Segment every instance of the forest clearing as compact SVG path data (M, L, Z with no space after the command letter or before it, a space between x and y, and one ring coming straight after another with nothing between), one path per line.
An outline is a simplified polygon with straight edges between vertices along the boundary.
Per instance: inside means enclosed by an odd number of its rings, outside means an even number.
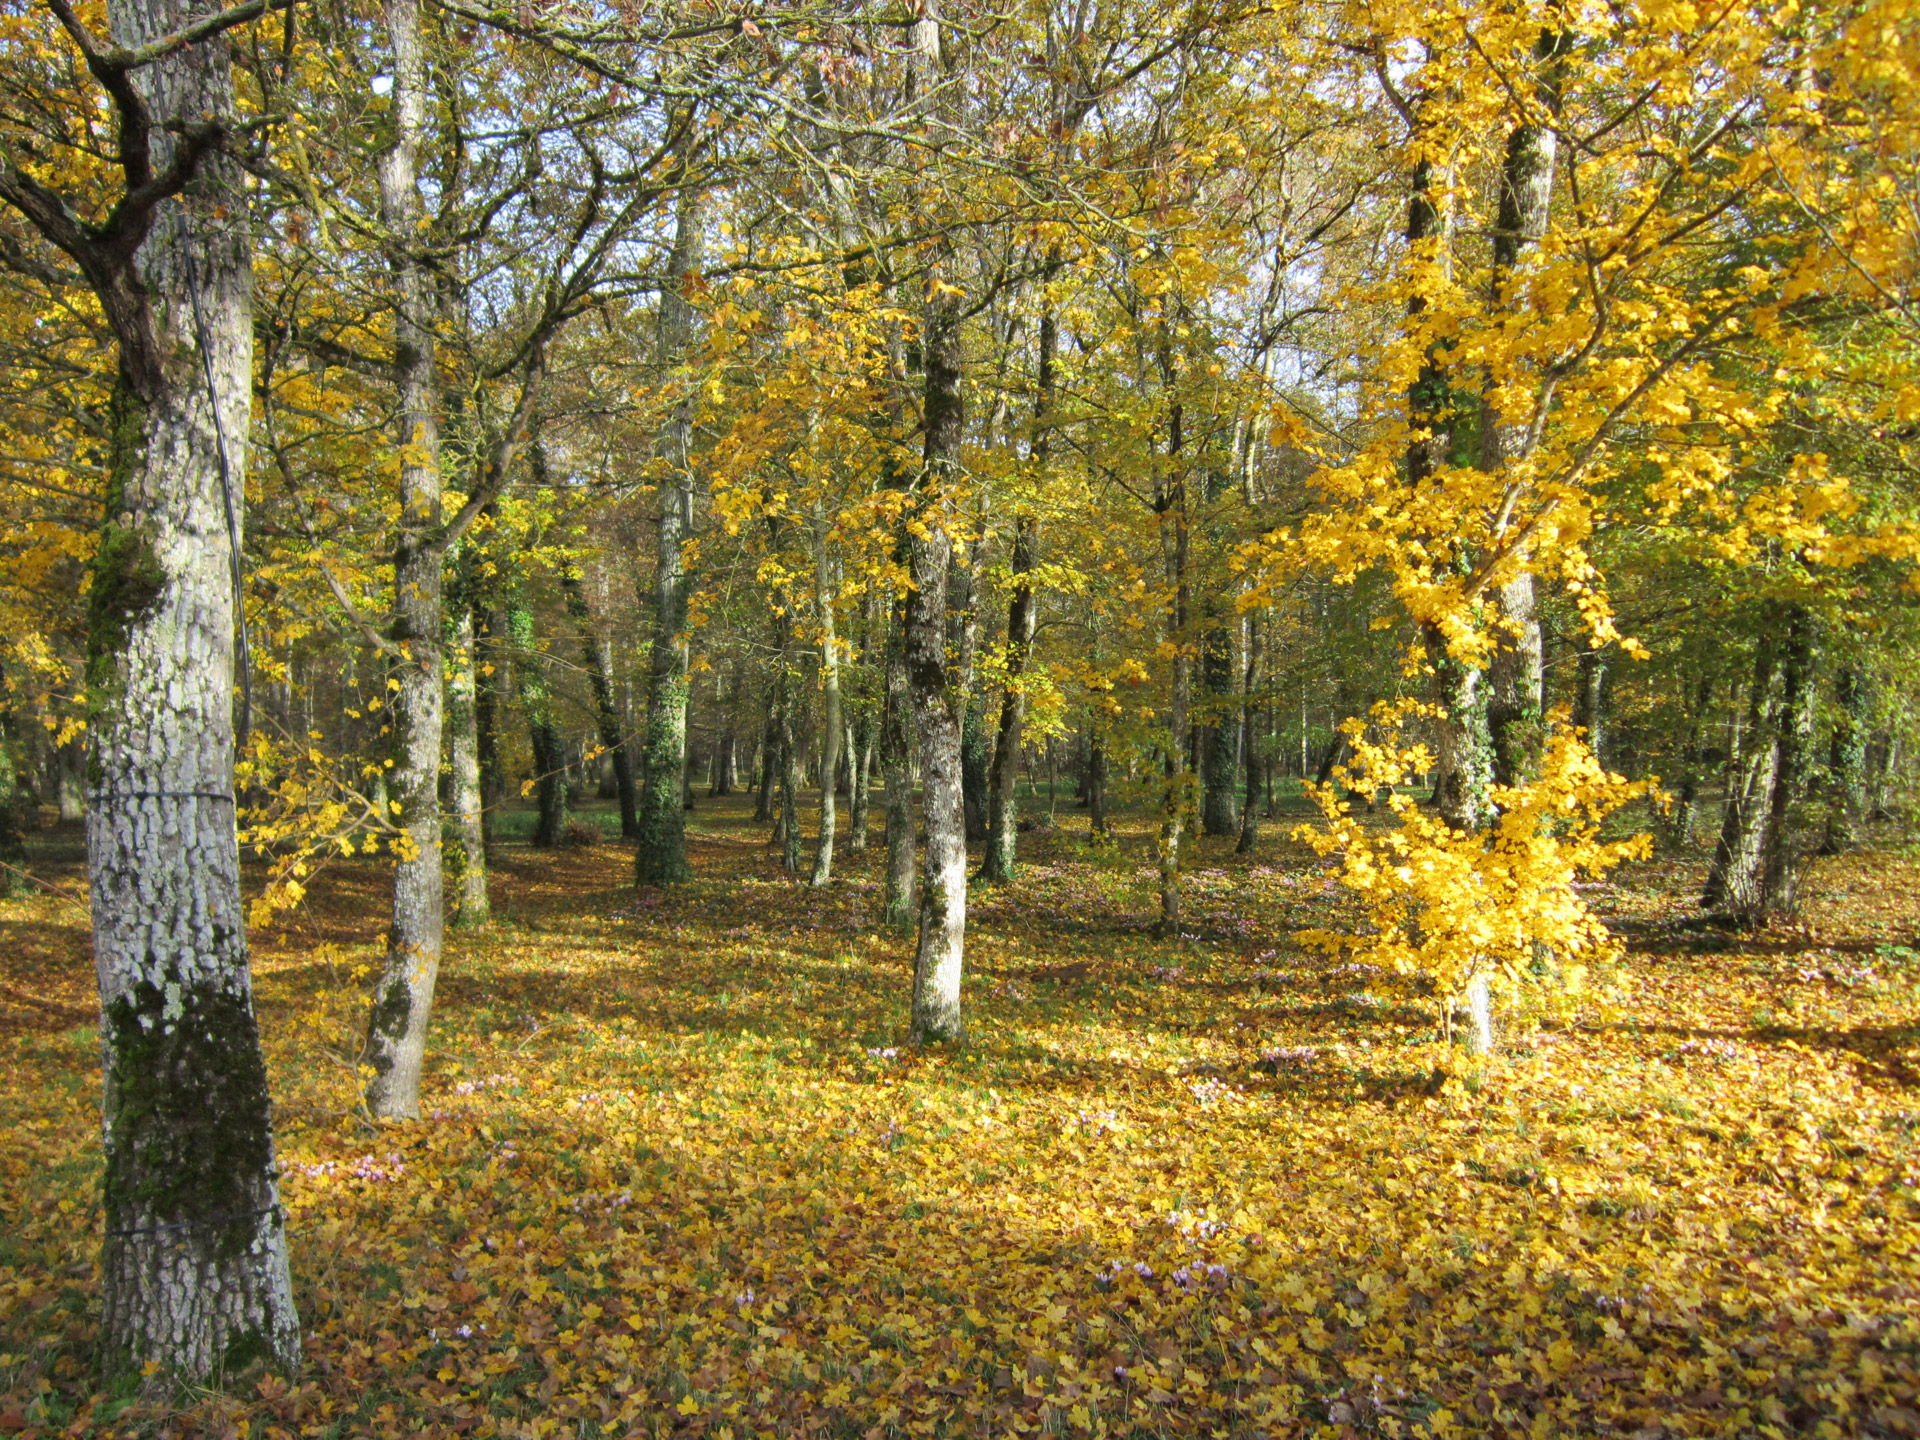
M1920 1070L1920 0L14 0L0 24L0 1437L925 1436L1920 1436L1915 1090Z
M1386 976L1301 951L1290 936L1323 909L1327 870L1304 846L1279 842L1257 859L1201 854L1190 934L1154 938L1155 874L1144 825L1120 820L1119 854L1089 852L1079 816L1037 840L1022 886L976 904L966 1049L917 1055L904 1034L912 938L878 924L879 884L858 864L824 894L785 881L744 805L704 801L690 824L691 883L635 894L625 847L505 852L493 930L449 949L419 1127L375 1128L363 1118L352 1062L380 920L380 874L365 861L330 873L304 914L253 952L308 1362L299 1377L144 1415L144 1433L187 1435L1907 1435L1918 1429L1920 1246L1918 862L1881 855L1838 860L1801 925L1737 939L1670 923L1700 865L1658 861L1619 878L1598 903L1633 940L1613 997L1531 1025L1500 1056L1471 1061L1436 1040L1434 1004ZM6 1005L4 1213L17 1217L0 1260L6 1425L38 1434L114 1434L113 1407L90 1387L98 1234L97 1060L82 915L50 896L6 903L5 986Z

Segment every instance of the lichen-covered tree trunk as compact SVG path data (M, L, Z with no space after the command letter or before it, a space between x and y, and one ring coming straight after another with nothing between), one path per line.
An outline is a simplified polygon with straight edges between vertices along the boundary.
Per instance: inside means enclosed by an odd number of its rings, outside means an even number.
M668 472L659 489L652 639L637 813L636 884L677 884L690 876L686 853L684 792L689 691L686 628L690 584L684 550L691 537L693 510L692 438L694 399L689 394L676 403L659 438L657 453ZM666 284L662 288L658 317L658 342L662 366L679 366L693 336L694 312L685 285L701 260L703 203L697 189L681 192Z
M417 171L427 105L427 69L420 31L418 0L388 0L384 14L393 57L393 142L378 165L382 220L393 240L394 370L398 384L399 516L396 551L389 795L405 842L396 858L386 964L377 986L361 1062L372 1068L366 1098L375 1116L417 1118L420 1073L443 939L444 881L438 788L443 724L442 551L435 542L442 520L442 483L436 415L435 347L437 292L432 273L412 247L423 211Z
M584 666L587 672L595 704L596 734L611 761L620 809L622 838L636 839L638 831L636 794L631 763L615 699L612 642L604 628L595 626L578 570L567 568L561 576L567 610L577 629Z
M935 295L928 304L923 340L925 375L923 471L918 484L908 546L909 588L902 630L905 676L919 742L926 838L922 870L911 1026L916 1043L959 1041L964 1037L961 997L967 900L967 857L962 783L961 720L950 694L947 658L948 578L953 561L949 513L964 433L960 315L952 296Z
M87 830L94 956L100 996L105 1160L98 1357L108 1378L207 1381L263 1361L296 1365L301 1345L291 1289L265 1069L253 1009L233 800L236 563L252 380L251 255L246 184L237 164L207 156L190 196L161 207L127 274L137 313L113 315L121 355L113 399L104 514L89 592ZM156 168L169 160L168 121L233 116L227 46L215 43L182 49L132 77L152 115ZM107 12L112 43L133 48L186 25L191 7L166 0L112 0Z
M1580 651L1578 658L1578 685L1575 708L1575 723L1586 732L1586 744L1600 763L1604 765L1608 741L1606 712L1608 663L1605 651L1590 647Z

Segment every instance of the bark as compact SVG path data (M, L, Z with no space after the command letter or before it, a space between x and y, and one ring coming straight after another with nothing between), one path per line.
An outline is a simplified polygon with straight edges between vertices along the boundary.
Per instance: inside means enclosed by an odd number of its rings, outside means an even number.
M0 897L21 893L29 888L26 873L27 858L25 838L32 807L32 798L26 779L24 758L13 736L8 717L0 717Z
M660 436L657 452L669 471L660 488L647 718L642 740L641 787L637 817L636 884L677 883L688 878L683 797L689 688L686 625L690 583L684 552L692 527L693 481L690 456L694 400L690 394L677 403ZM685 289L687 279L700 265L703 203L699 191L682 191L659 313L659 346L663 365L680 364L693 335L693 308Z
M1442 713L1435 723L1436 783L1437 807L1443 818L1458 831L1480 830L1491 819L1490 789L1494 760L1481 673L1453 658L1438 631L1428 626L1424 633L1434 680L1435 701Z
M432 274L411 246L425 212L418 182L418 159L426 122L427 72L417 0L387 0L385 19L393 56L392 105L396 138L378 165L381 219L392 239L394 371L398 386L397 438L400 454L400 515L395 560L394 674L391 709L392 761L388 774L389 797L406 845L396 859L387 957L370 1016L362 1063L372 1068L366 1103L381 1118L418 1118L420 1073L442 945L444 885L438 785L443 726L442 552L434 542L442 522L442 483L436 416L435 338L437 297Z
M500 714L511 662L497 638L505 632L505 614L488 602L474 606L476 678L475 691L475 751L478 765L481 800L482 831L487 847L493 844L494 821L506 799L506 780L500 758Z
M104 511L88 597L87 837L94 955L102 1009L104 1213L98 1355L109 1380L137 1380L151 1363L161 1383L217 1379L261 1361L294 1367L301 1353L279 1197L266 1072L256 1029L242 904L233 794L234 674L238 555L252 376L251 257L246 184L236 164L209 155L188 198L164 206L141 244L123 254L103 300L119 346ZM153 121L153 163L170 164L175 144L166 122L233 116L227 46L185 48L132 76ZM186 24L190 7L165 0L112 0L107 17L114 45L139 46Z
M1208 598L1200 641L1198 676L1206 702L1199 730L1199 781L1201 789L1201 829L1208 836L1236 835L1239 829L1235 790L1239 767L1232 719L1234 686L1232 642L1225 608L1216 596Z
M1106 810L1106 787L1109 765L1104 734L1098 727L1096 722L1089 737L1086 767L1087 798L1090 820L1090 834L1104 838L1109 832Z
M625 742L615 697L611 635L604 628L595 626L578 571L568 569L561 577L568 613L577 626L584 665L594 698L597 736L610 761L620 808L622 838L635 839L638 835L637 804L630 756Z

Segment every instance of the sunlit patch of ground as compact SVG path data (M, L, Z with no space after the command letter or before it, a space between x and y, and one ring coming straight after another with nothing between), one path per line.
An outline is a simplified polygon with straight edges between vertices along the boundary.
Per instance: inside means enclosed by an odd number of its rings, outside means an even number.
M375 1128L357 1114L353 1057L382 925L383 875L370 864L331 871L287 929L255 937L260 1014L272 1066L308 1364L302 1374L165 1415L117 1413L87 1385L97 1239L97 1069L84 913L53 894L1 903L0 1429L271 1435L908 1435L1920 1435L1920 1157L1919 865L1879 855L1824 862L1823 895L1795 929L1746 938L1688 925L1699 864L1657 861L1590 892L1630 941L1611 991L1525 997L1501 1057L1472 1066L1438 1042L1434 1000L1387 977L1300 952L1289 935L1344 905L1319 861L1272 825L1251 861L1210 840L1195 855L1182 938L1156 940L1144 819L1108 848L1089 845L1082 813L1027 838L1019 884L973 892L966 1048L918 1055L903 1036L912 939L879 926L878 851L844 857L832 888L812 893L782 878L741 802L702 801L693 818L695 882L636 893L625 847L502 854L493 927L450 940L421 1125ZM82 881L70 853L43 872L69 889Z

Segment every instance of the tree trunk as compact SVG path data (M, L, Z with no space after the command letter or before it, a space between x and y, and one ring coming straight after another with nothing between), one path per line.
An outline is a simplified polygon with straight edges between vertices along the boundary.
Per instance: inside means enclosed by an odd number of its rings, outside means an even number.
M1504 583L1498 591L1500 620L1488 674L1487 722L1496 780L1507 787L1528 783L1536 773L1545 736L1543 701L1543 649L1533 574L1523 570ZM1493 304L1501 309L1516 303L1509 291L1522 253L1546 234L1558 143L1553 129L1523 120L1509 132L1501 179L1492 255ZM1509 418L1494 409L1490 397L1482 403L1479 468L1492 475L1530 458L1537 436L1522 418ZM1539 87L1540 98L1551 107L1557 105L1557 73L1550 68ZM1549 61L1558 43L1557 37L1543 37L1535 59Z
M906 679L919 741L926 834L912 1007L912 1033L916 1043L959 1041L964 1037L961 996L967 897L967 859L962 784L961 719L949 694L947 659L948 577L953 558L949 521L952 486L958 474L964 424L960 312L953 298L936 292L928 303L923 342L925 381L923 465L909 531L909 579L903 638ZM935 266L931 288L938 287L940 266Z
M478 724L479 667L476 658L475 607L478 559L471 539L462 549L456 571L457 585L449 628L447 706L450 758L450 859L458 891L454 923L463 929L484 926L490 918Z
M1156 507L1159 513L1164 567L1169 588L1166 639L1173 651L1169 698L1169 722L1161 819L1157 839L1161 908L1157 932L1164 938L1178 937L1181 912L1180 873L1190 780L1186 767L1191 660L1187 650L1190 598L1188 513L1183 448L1183 407L1177 399L1170 402L1168 452L1165 470L1156 479ZM1170 363L1162 354L1163 379L1170 390L1174 381Z
M1455 830L1472 831L1482 828L1491 817L1489 790L1493 773L1492 746L1488 728L1485 693L1480 672L1455 660L1436 628L1426 627L1424 635L1434 678L1435 701L1441 712L1435 723L1436 784L1437 804L1441 815Z
M1578 652L1578 688L1575 710L1575 723L1586 732L1586 744L1598 762L1604 766L1608 737L1606 730L1606 683L1608 664L1606 652L1590 646Z
M815 601L821 633L821 664L824 711L822 737L820 820L815 859L809 883L812 888L823 888L830 883L837 821L836 788L844 729L841 689L839 644L835 627L834 598L824 516L817 516L815 539Z
M1797 911L1806 867L1814 848L1800 813L1813 757L1815 705L1815 620L1804 606L1790 608L1783 645L1778 758L1770 794L1759 913L1749 918L1756 924L1776 916L1790 919Z
M632 839L638 836L637 802L631 764L615 701L611 636L602 628L595 627L578 572L569 566L561 577L568 613L577 626L583 659L595 702L597 736L611 763L620 809L622 838Z
M1204 607L1198 671L1201 689L1207 701L1199 726L1198 776L1201 793L1201 827L1204 834L1217 837L1237 834L1239 827L1235 792L1238 768L1231 703L1234 690L1232 641L1225 608L1217 595L1209 597Z
M1007 677L988 785L988 824L980 878L994 882L1008 882L1014 878L1017 856L1017 798L1015 789L1027 701L1021 682L1027 667L1038 613L1030 575L1036 562L1037 522L1030 514L1017 519L1012 555L1013 591L1009 604L1006 671ZM1050 375L1051 361L1044 338L1052 329L1051 315L1043 319L1042 374Z
M567 825L567 746L553 712L551 689L542 661L537 653L533 614L523 595L515 595L509 604L509 637L516 652L519 698L528 724L539 818L531 841L535 848L556 849L564 842Z
M88 860L103 1069L104 1214L98 1356L107 1379L204 1382L263 1361L292 1368L300 1359L266 1081L252 1000L234 809L234 671L239 539L252 380L251 257L247 187L237 164L208 155L185 199L164 204L139 249L115 263L130 308L109 314L119 344L104 510L88 597ZM156 170L173 154L169 122L234 115L227 47L216 43L184 48L130 76L152 117ZM162 0L111 0L107 17L113 44L135 48L187 25L191 7Z
M1840 673L1835 687L1836 720L1830 743L1828 766L1828 797L1823 854L1847 853L1861 847L1869 809L1868 748L1872 708L1870 688L1859 669L1851 666Z
M1704 675L1698 682L1695 701L1690 714L1688 736L1684 751L1683 769L1670 823L1671 843L1679 850L1693 849L1701 768L1704 764L1706 731L1712 699L1712 680Z
M776 620L775 743L773 758L777 759L779 786L779 812L777 838L781 844L783 869L790 875L799 875L802 863L802 844L798 816L798 791L803 782L803 758L801 754L795 712L798 704L797 687L793 671L791 607L782 605Z
M637 817L636 884L679 883L690 876L685 847L684 786L689 689L685 630L690 583L683 554L692 530L693 482L690 454L694 401L690 394L677 402L658 442L658 456L670 469L660 489L647 719L642 741L641 789ZM691 189L681 192L673 246L659 307L659 345L663 366L681 364L693 334L693 307L685 292L686 279L698 268L701 253L702 195Z
M773 801L779 750L778 678L776 673L770 695L768 714L762 729L756 782L758 787L756 792L754 818L757 823L772 823L775 819Z
M1259 611L1247 614L1244 624L1245 652L1241 722L1241 749L1245 781L1240 831L1235 852L1242 855L1252 854L1256 846L1258 824L1256 800L1259 794L1265 761L1259 754L1256 731L1259 710L1255 698L1260 680L1260 667L1263 656L1263 634Z
M884 913L886 923L903 928L913 923L916 915L915 827L913 814L911 706L904 649L905 601L894 607L887 648L884 706L880 742L886 808L885 839L887 854Z
M1764 879L1767 831L1780 756L1779 720L1783 665L1777 627L1771 623L1756 647L1753 678L1749 687L1747 732L1736 756L1730 754L1721 829L1701 904L1742 920L1764 912Z
M848 844L851 851L863 852L868 849L870 818L871 777L876 727L869 697L860 703L852 726L853 746L853 779L850 807Z
M366 1097L371 1112L382 1118L418 1118L420 1073L442 945L444 884L438 788L443 724L442 584L443 556L435 541L442 520L435 361L437 292L429 266L409 247L425 214L417 174L427 106L427 66L421 39L418 0L387 0L385 15L393 56L392 109L396 140L378 163L382 220L396 240L391 262L394 279L394 365L399 387L400 516L395 561L394 669L391 711L392 753L388 787L407 846L395 860L392 914L385 968L378 984L362 1059L372 1070Z

